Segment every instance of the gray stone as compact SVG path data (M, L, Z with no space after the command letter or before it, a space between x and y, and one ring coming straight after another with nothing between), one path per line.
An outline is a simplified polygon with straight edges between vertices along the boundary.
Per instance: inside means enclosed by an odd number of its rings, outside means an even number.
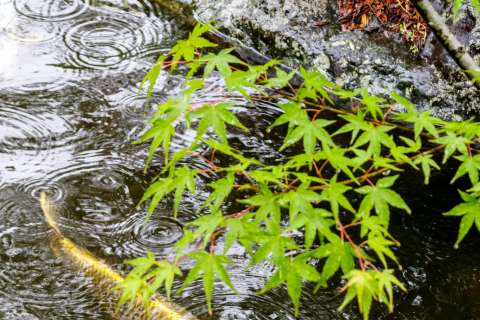
M480 94L465 77L434 37L430 36L422 52L414 55L406 44L387 37L378 31L375 25L372 30L347 32L342 32L339 27L336 0L194 0L196 15L200 21L214 20L222 32L241 41L245 45L256 49L261 53L270 57L283 60L291 67L304 66L320 70L337 83L349 88L368 87L371 93L387 97L391 91L397 91L413 101L421 109L430 109L439 116L452 120L456 114L463 116L480 112ZM464 7L461 13L461 19L451 27L480 61L480 27L475 10L470 7Z

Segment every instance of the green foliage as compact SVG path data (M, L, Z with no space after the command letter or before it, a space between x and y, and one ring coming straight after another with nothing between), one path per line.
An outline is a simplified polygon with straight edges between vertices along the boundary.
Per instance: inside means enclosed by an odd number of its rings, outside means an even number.
M225 283L229 287L234 291L235 291L234 287L226 270L224 265L229 263L228 257L221 255L214 255L203 251L200 251L189 254L189 257L193 258L196 262L194 266L193 266L179 291L181 291L199 277L202 277L209 312L211 313L212 307L211 305L214 285L215 276Z
M380 301L387 305L390 311L393 311L393 285L397 286L401 289L405 291L405 288L393 274L393 270L387 269L381 272L376 270L353 270L344 276L348 280L347 287L347 292L344 300L339 309L343 309L353 298L357 297L358 304L360 312L364 314L364 319L367 320L373 299Z
M393 185L398 176L394 176L383 178L378 180L375 186L364 186L357 189L355 191L361 194L365 195L360 204L358 211L358 215L361 217L369 217L373 208L377 216L388 226L390 215L390 211L389 207L394 207L402 209L410 213L411 211L400 195L394 191L390 189Z
M452 209L443 215L450 216L462 216L460 224L459 233L455 246L457 249L459 244L464 238L475 222L477 230L480 231L480 198L476 195L472 195L459 191L462 198L464 202L456 206Z
M202 35L212 27L198 25L188 39L180 41L167 55L160 58L144 79L152 85L161 72L187 72L182 93L158 106L139 142L152 141L146 166L160 150L166 164L145 192L141 202L149 201L148 217L160 202L173 197L173 215L177 213L185 193L195 194L197 175L208 176L209 195L204 198L200 217L187 223L183 237L175 244L175 257L158 261L152 254L128 262L134 268L120 287L123 291L120 304L142 295L145 304L159 287L164 287L169 297L173 281L181 275L179 263L188 258L193 264L179 291L196 281L202 280L208 308L211 313L215 278L235 291L228 272L231 261L227 256L234 243L245 248L250 267L265 262L272 265L274 272L259 294L281 286L286 287L297 316L304 282L313 283L317 289L328 285L332 276L341 275L346 279L345 296L341 309L355 299L364 319L368 319L373 301L379 301L393 311L394 288L405 290L392 268L399 266L393 248L399 244L389 232L390 216L401 211L412 213L410 207L394 187L406 167L423 172L425 185L429 183L433 169L442 170L437 163L443 152L443 163L449 162L459 165L451 183L461 179L472 183L467 192L460 192L463 201L444 215L461 217L457 246L474 224L480 231L480 154L477 149L480 139L480 125L474 121L446 122L436 118L429 112L418 112L413 104L395 92L391 98L407 112L399 112L385 99L371 95L366 89L351 91L340 88L326 79L320 72L300 69L304 82L298 89L287 84L294 74L282 71L276 60L263 65L247 65L235 56L232 49L204 51L215 46ZM244 155L229 144L229 129L249 131L235 115L233 98L244 97L248 99L256 94L278 99L282 112L267 130L276 130L280 126L286 131L280 151L288 150L291 156L283 162L272 165ZM194 103L192 96L204 87L204 80L215 73L222 78L230 94L216 102ZM169 149L178 121L184 121L189 128L195 131L195 139L185 148L170 156ZM188 157L197 157L205 163L206 170L189 167ZM334 102L354 104L353 110L336 108ZM220 155L225 159L229 166L221 166L215 159ZM232 201L240 211L232 212ZM177 64L185 67L175 71Z
M246 130L247 130L239 121L228 109L235 105L232 103L220 103L215 105L205 105L195 111L191 112L191 116L195 119L200 119L197 129L197 139L200 139L206 132L210 127L213 131L221 141L222 143L226 143L227 135L226 124Z
M462 0L453 0L453 10L454 20L457 20L460 9L464 3L466 1ZM477 11L480 11L480 1L478 0L470 0L471 4L475 7Z
M148 252L146 257L140 257L126 262L133 267L133 268L124 281L119 284L114 290L121 290L122 294L119 300L119 305L122 305L129 301L135 304L140 296L141 298L146 310L149 310L149 306L152 296L154 296L159 288L164 287L168 298L170 300L174 277L183 275L178 266L165 260L157 261L153 253Z

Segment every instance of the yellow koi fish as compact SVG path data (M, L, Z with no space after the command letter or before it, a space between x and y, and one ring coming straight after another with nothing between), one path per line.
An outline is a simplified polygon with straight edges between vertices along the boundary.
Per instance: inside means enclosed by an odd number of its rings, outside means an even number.
M111 289L124 281L124 277L115 271L109 266L97 258L85 249L78 246L72 241L64 236L58 226L55 208L51 203L47 195L43 192L40 197L41 208L47 223L53 231L55 236L55 243L58 245L55 251L57 255L61 255L60 249L67 258L87 274L102 282L102 284ZM131 314L127 319L133 319L142 318L164 320L195 320L195 318L176 306L163 300L159 297L155 297L150 301L148 310L134 310L136 315L132 318ZM135 307L143 307L140 295L138 301ZM131 313L133 309L139 308L129 308L128 312ZM118 315L120 319L125 319L125 316Z

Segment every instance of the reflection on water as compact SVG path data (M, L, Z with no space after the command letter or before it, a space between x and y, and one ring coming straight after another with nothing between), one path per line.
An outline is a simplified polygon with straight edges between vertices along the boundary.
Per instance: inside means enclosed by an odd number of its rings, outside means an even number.
M183 235L182 224L200 215L200 200L208 195L204 189L208 179L198 181L199 193L182 201L177 220L171 218L171 203L163 203L144 228L145 209L135 207L151 178L143 174L144 160L148 151L146 147L130 144L141 132L152 106L178 91L179 76L163 77L158 81L152 100L146 105L144 94L138 92L138 85L157 55L168 50L176 38L183 37L187 31L179 28L181 23L162 13L153 2L141 0L90 0L0 0L0 319L110 319L114 302L105 295L99 297L91 280L54 255L50 247L50 233L43 220L37 201L40 192L46 192L59 207L59 225L66 235L125 272L122 261L153 251L159 258L170 255L174 242ZM418 192L409 196L420 214L416 220L396 218L394 232L404 246L396 252L404 266L402 277L410 290L409 295L399 296L396 314L388 316L380 307L374 310L375 318L410 319L479 319L479 264L478 241L450 255L457 222L449 220L437 220L439 213L452 205L454 190L439 187L435 192L443 201ZM260 297L255 294L272 272L269 265L260 265L249 271L244 270L248 263L241 248L233 248L232 258L237 263L231 268L232 279L239 292L236 296L220 285L214 296L214 319L294 319L286 290L278 289ZM237 116L251 130L248 135L237 132L230 133L229 142L249 156L255 156L268 163L281 162L284 156L276 151L281 144L279 137L265 132L279 111L274 104L264 101L247 102L238 98ZM301 319L360 319L354 307L342 314L336 310L342 299L338 292L343 283L341 279L332 281L332 289L315 293L308 287L302 299ZM176 301L203 319L208 319L201 282L196 282ZM199 102L216 100L226 92L221 82L214 80L194 98ZM179 138L172 143L173 148L181 148L194 138L191 131L179 124ZM185 160L191 166L203 169L206 164L195 158ZM153 161L153 168L163 164L160 156ZM445 181L439 179L438 186L445 185Z

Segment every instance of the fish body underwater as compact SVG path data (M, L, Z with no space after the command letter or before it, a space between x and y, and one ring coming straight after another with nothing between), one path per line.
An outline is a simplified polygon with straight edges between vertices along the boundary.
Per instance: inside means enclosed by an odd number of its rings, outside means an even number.
M115 294L112 289L124 281L124 277L115 271L108 265L97 258L85 249L79 246L69 239L64 236L58 226L55 208L45 193L42 193L40 197L40 203L46 222L53 231L54 235L54 252L59 256L66 258L83 272L91 276L100 283L98 287L101 291L110 293L108 295ZM168 320L195 320L197 319L179 307L165 301L160 297L156 296L150 300L148 310L144 306L139 295L138 302L128 307L122 307L116 310L113 314L117 319L135 319Z

